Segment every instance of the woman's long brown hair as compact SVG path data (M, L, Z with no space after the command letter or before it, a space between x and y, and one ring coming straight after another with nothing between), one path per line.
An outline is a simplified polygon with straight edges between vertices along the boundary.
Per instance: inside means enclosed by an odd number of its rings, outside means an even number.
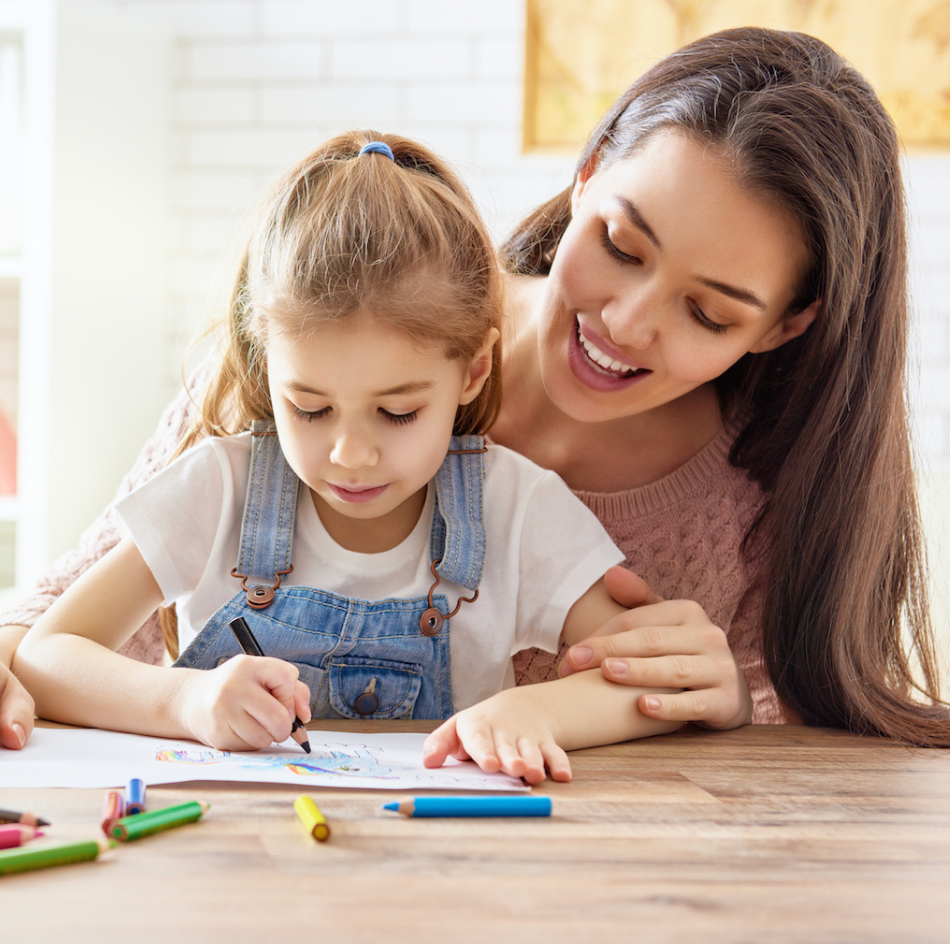
M680 129L722 150L733 161L740 184L793 214L813 256L791 312L820 300L820 313L805 334L770 353L745 356L718 380L722 400L734 416L748 417L729 458L763 487L768 499L744 542L748 555L766 555L767 580L763 616L764 651L777 695L807 723L888 736L919 745L950 746L950 713L942 700L927 598L927 581L910 446L906 384L908 316L906 223L898 137L876 94L863 77L823 42L803 34L746 28L710 35L665 58L643 75L612 107L588 142L577 167L603 167L632 153L659 129ZM506 265L511 272L546 275L570 217L570 187L529 216L502 247Z

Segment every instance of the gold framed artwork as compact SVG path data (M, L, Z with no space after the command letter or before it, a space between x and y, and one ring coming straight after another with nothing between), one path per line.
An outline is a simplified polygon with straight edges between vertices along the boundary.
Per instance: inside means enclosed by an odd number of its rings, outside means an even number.
M725 28L752 25L808 32L828 42L869 78L893 118L907 148L950 148L950 0L527 0L524 132L524 151L577 151L615 96L656 60L697 37Z

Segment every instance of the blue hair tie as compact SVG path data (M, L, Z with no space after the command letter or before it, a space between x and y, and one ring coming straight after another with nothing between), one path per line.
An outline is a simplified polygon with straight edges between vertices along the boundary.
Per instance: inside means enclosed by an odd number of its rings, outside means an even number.
M376 153L384 155L395 162L394 154L390 147L386 143L378 141L372 141L361 148L358 156L369 153Z

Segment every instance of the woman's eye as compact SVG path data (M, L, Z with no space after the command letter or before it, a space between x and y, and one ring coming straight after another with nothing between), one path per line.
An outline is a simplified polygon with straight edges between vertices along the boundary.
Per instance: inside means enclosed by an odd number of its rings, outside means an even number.
M692 317L703 327L715 334L720 334L726 331L727 326L713 321L709 319L695 302L689 301L688 306Z
M414 422L418 415L418 410L402 414L392 413L380 407L379 412L387 421L397 425L406 425Z
M615 245L610 238L609 232L605 229L601 236L601 241L603 246L610 255L619 261L625 263L639 264L642 260L638 257L624 252Z
M325 407L315 411L305 411L298 407L294 406L294 413L297 418L311 422L330 413L330 407Z

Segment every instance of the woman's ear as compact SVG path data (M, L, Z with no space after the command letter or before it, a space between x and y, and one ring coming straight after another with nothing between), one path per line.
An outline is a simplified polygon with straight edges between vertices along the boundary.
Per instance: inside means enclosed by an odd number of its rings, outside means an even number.
M473 401L481 392L491 373L495 345L501 335L497 328L492 327L489 331L484 342L476 353L467 370L464 380L464 384L458 405L464 405Z
M819 299L798 313L786 315L761 339L749 349L750 353L764 353L776 349L791 340L802 335L812 323L820 312L821 300Z
M577 204L584 190L596 171L599 163L599 155L595 154L584 163L577 172L571 195L571 207L572 215L576 215L577 209Z

